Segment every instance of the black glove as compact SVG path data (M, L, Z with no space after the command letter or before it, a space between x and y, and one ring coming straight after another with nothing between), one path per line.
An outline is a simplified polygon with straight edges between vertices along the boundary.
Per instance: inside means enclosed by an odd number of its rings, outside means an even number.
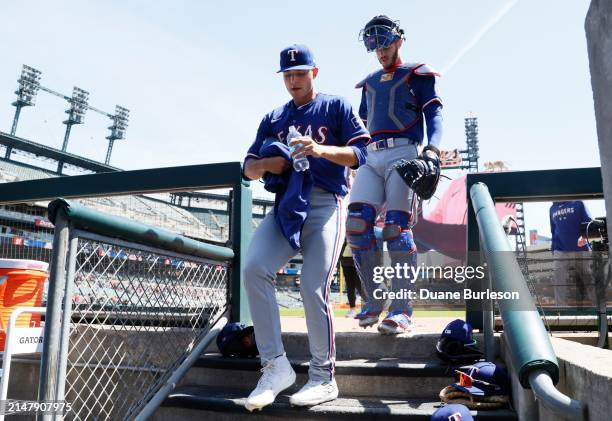
M423 150L420 156L411 160L407 160L403 159L394 164L393 166L403 180L421 199L426 200L431 198L434 194L440 178L441 167L440 166L440 153L438 149L433 146L428 145Z

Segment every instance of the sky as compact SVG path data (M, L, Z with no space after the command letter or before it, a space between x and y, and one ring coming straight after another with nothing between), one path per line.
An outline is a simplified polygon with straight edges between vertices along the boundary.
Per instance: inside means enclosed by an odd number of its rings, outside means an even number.
M472 114L479 119L480 162L503 160L512 171L600 166L584 27L589 0L479 0L458 2L451 0L415 1L400 0L362 1L257 2L237 0L230 2L175 1L4 1L0 17L0 130L10 132L14 111L12 104L22 63L42 70L41 85L69 95L75 85L90 92L90 104L111 113L117 103L131 110L127 139L115 142L111 164L126 170L242 160L264 114L290 99L277 72L280 49L295 42L310 45L320 69L317 90L347 97L356 108L361 94L353 85L379 67L374 54L368 54L357 38L360 29L372 16L383 13L399 20L407 35L401 56L408 62L423 62L445 71L440 81L444 110L443 149L465 148L464 118ZM63 140L66 103L61 99L41 92L34 107L23 109L16 135L60 149ZM67 151L103 162L106 154L109 119L89 111L83 125L73 127ZM527 228L535 228L547 235L547 206L529 205L526 214ZM603 203L591 203L592 214L603 215ZM255 185L255 194L260 196L263 190Z

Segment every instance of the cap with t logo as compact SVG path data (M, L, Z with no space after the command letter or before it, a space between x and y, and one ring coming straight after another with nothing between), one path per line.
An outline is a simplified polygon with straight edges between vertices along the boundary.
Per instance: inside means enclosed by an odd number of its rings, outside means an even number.
M310 70L316 67L313 54L307 46L302 44L294 44L282 50L280 54L280 70L276 73L285 72L291 70Z

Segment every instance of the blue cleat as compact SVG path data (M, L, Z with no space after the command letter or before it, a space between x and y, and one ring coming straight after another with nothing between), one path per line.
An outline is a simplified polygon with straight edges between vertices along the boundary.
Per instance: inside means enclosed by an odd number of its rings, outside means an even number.
M407 333L411 332L412 328L412 320L410 315L402 311L393 311L388 313L384 320L378 325L378 331L382 334L394 335L398 334Z
M379 320L380 312L371 311L365 308L353 318L359 320L359 326L365 328L375 325Z

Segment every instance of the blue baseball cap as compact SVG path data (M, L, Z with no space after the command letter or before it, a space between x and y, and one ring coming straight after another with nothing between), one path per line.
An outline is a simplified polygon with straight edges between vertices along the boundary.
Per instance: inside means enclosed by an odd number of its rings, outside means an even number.
M469 410L466 406L459 404L450 404L442 407L432 414L431 421L472 421L474 420Z
M291 70L310 70L316 67L313 54L307 46L302 44L293 44L281 51L280 56L280 70L276 73L285 72Z
M507 371L502 367L491 362L479 362L469 366L465 366L460 368L455 372L458 378L458 382L454 383L453 387L458 390L477 396L509 395L510 391L510 380Z

